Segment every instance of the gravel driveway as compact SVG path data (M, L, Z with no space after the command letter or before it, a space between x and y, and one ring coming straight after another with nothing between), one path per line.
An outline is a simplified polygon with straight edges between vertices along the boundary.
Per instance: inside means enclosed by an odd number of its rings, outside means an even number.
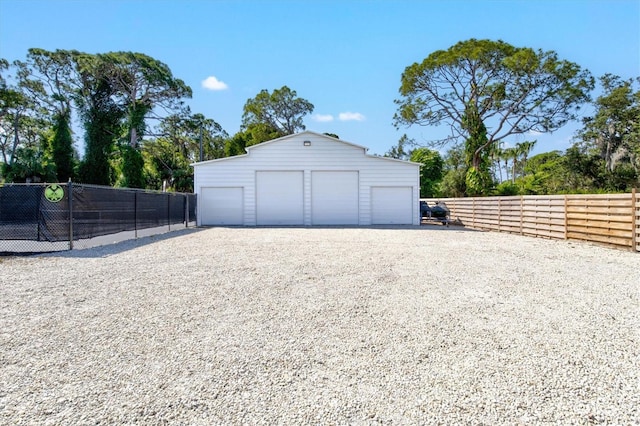
M574 242L556 241L432 226L405 229L231 228L194 229L91 249L33 257L0 258L0 424L461 424L639 424L640 418L640 254Z

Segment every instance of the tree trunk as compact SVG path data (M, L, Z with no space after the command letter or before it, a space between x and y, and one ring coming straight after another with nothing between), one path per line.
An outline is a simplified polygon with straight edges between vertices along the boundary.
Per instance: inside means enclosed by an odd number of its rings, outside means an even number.
M20 143L19 130L19 120L20 116L17 112L14 117L14 140L13 147L11 151L10 161L9 164L13 164L15 156L15 152Z
M137 132L136 128L132 126L130 133L130 140L129 145L133 148L135 149L137 146Z

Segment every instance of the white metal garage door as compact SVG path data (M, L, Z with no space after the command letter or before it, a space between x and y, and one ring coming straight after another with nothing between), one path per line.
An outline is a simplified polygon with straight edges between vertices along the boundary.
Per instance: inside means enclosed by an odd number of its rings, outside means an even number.
M201 225L243 225L243 187L203 187L198 198L198 202L200 205Z
M412 224L413 209L412 198L412 187L371 187L371 194L372 224Z
M303 171L257 171L256 176L256 217L258 225L302 225L304 220L303 215Z
M359 188L357 171L312 171L311 176L311 195L312 225L357 225L359 222L359 199L358 194Z

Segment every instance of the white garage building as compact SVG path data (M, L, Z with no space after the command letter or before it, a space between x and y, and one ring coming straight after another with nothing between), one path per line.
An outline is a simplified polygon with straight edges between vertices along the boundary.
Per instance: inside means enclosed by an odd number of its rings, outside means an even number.
M246 147L247 154L202 162L194 164L194 187L198 197L197 225L242 225L246 226L267 225L391 225L419 225L419 164L410 162L368 155L365 147L313 132L307 131Z

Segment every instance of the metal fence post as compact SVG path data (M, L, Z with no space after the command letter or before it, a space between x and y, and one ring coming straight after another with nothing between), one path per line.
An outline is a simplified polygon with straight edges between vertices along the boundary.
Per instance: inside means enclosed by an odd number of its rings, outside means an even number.
M68 199L69 221L69 250L73 250L73 240L74 242L73 233L73 185L70 177L68 183Z
M188 228L189 224L189 198L188 194L184 194L185 204L184 202L185 208L184 212L185 224L185 228Z
M138 191L134 191L134 236L137 240L138 236L137 230L138 218L138 201L137 199Z

